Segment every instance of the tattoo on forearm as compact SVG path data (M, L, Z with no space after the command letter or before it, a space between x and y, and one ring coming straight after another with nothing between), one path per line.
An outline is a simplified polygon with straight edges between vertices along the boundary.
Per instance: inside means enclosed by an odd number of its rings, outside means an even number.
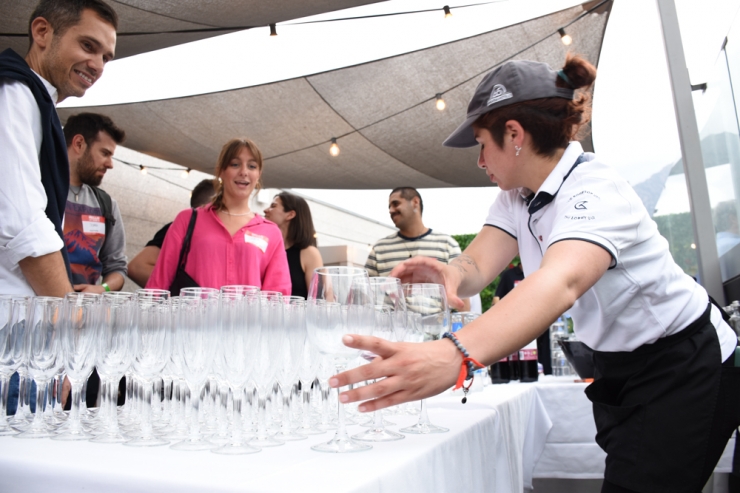
M476 262L473 258L466 254L462 254L451 262L450 266L451 265L457 269L461 274L465 274L469 273L468 266L473 267L477 273L480 273L480 270Z

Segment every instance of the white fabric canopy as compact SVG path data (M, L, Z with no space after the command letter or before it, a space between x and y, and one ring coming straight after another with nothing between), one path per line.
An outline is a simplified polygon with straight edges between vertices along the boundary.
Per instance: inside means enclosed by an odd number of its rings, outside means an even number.
M211 0L206 2L198 0L108 0L119 16L119 27L116 54L117 59L249 28L256 27L377 2L378 0ZM5 0L0 8L0 35L0 52L11 46L19 54L25 54L28 48L27 30L30 16L38 2L33 0L15 1Z
M222 145L232 137L248 137L256 142L266 159L263 177L264 186L279 188L314 188L359 189L392 188L401 184L418 187L487 186L489 180L476 166L477 149L461 150L444 148L441 143L463 119L470 96L485 73L497 65L512 58L544 61L554 67L562 66L567 50L575 51L597 64L611 1L591 13L597 2L588 3L476 36L372 62L278 82L215 93L173 99L98 107L66 108L59 111L63 121L70 115L84 110L105 113L127 132L126 147L191 168L211 173ZM563 45L557 32L564 25L574 42L569 48ZM341 152L337 158L329 156L330 138L337 137ZM443 93L448 108L439 112L434 105L436 93ZM589 136L583 143L586 150L592 148Z

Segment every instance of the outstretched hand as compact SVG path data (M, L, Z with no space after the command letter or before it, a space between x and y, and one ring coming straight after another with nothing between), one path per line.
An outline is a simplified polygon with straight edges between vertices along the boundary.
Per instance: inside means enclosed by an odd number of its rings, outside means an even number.
M444 285L446 292L448 303L451 307L460 310L464 308L464 303L457 295L457 290L459 286L460 280L455 270L435 259L428 257L417 256L403 262L395 267L388 276L392 277L396 277L400 279L402 283L432 283Z
M369 364L338 374L329 380L330 387L337 388L360 382L381 379L375 383L341 393L339 398L342 403L366 401L357 408L362 412L369 412L406 402L415 401L441 393L454 385L462 362L462 356L452 343L448 340L420 343L390 342L373 336L345 335L342 342L349 347L369 351L379 356Z

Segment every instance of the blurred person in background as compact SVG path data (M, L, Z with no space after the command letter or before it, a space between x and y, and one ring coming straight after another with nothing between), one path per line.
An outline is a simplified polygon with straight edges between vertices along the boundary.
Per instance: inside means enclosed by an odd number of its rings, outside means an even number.
M274 224L251 211L249 203L253 192L259 189L263 167L262 154L256 145L248 139L233 139L222 147L215 171L217 179L215 196L210 204L199 208L185 210L178 214L167 234L153 272L146 284L146 288L170 289L175 281L182 248L193 214L195 218L191 243L184 270L191 283L201 287L219 288L225 285L252 285L264 290L278 291L286 295L291 294L291 283L287 258L280 229Z
M264 212L265 218L275 223L279 228L282 234L287 256L292 286L292 296L308 297L308 290L314 269L323 266L322 257L316 245L316 234L313 223L310 209L307 202L302 197L286 192L282 192L275 196L272 203Z
M63 225L65 243L71 266L73 287L77 291L100 294L111 291L120 291L123 287L127 261L125 253L126 241L123 221L117 202L106 192L99 187L107 170L113 168L112 158L117 146L125 140L125 132L116 126L108 116L91 113L80 113L69 117L64 127L64 132L70 166L70 183Z
M145 286L153 271L158 258L168 230L173 223L169 222L154 234L154 236L136 256L129 262L128 269L128 277L141 286ZM196 185L191 194L190 201L191 208L197 208L210 203L215 195L213 180L209 179L204 179Z

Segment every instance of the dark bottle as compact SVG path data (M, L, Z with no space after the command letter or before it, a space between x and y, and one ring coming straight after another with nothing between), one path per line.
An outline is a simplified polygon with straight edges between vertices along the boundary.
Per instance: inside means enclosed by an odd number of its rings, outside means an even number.
M493 384L499 384L508 383L510 380L510 370L509 365L508 358L503 358L503 359L489 367L489 373L491 380Z
M533 382L538 380L538 364L536 339L519 351L519 364L520 378L521 382Z
M509 372L510 380L519 380L520 376L519 359L518 353L514 353L507 358L508 360Z

